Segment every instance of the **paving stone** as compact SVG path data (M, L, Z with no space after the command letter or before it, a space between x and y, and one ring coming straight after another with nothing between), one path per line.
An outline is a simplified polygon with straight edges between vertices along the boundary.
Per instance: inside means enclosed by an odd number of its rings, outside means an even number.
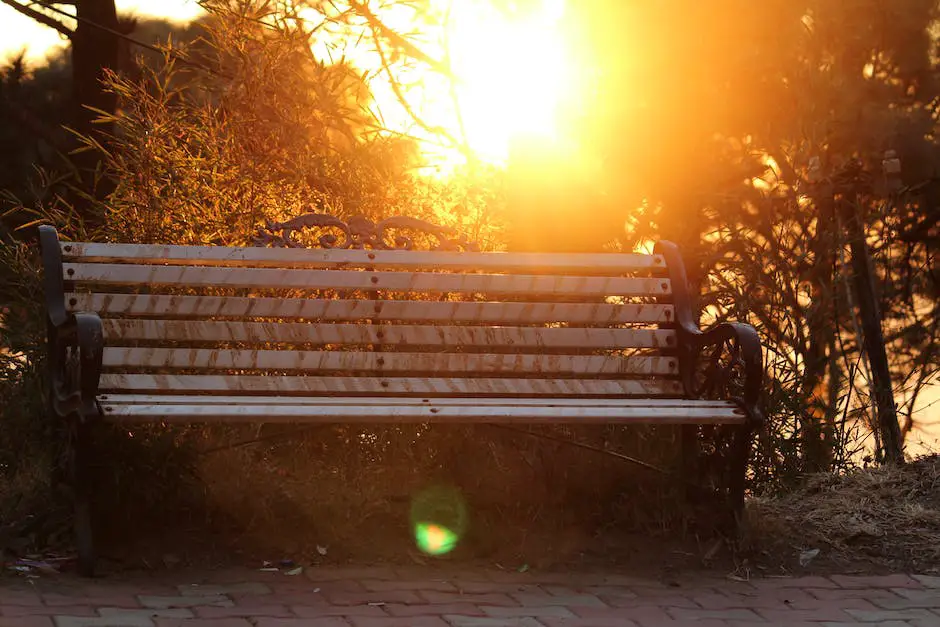
M56 616L54 620L56 627L155 627L154 621L150 618L143 616L109 616L87 617L65 616Z
M924 586L928 588L940 588L940 576L922 575L913 575L911 576Z
M415 617L386 617L382 618L362 617L353 617L348 619L351 624L355 627L449 627L448 623L439 617L425 616L419 616Z
M809 601L818 598L805 589L790 587L782 587L778 588L768 587L762 588L738 588L734 590L719 591L720 594L724 594L728 596L740 598L769 598L781 600L785 602L792 602L798 600L804 600ZM835 593L846 594L851 594L852 591L840 588L833 587L831 588L825 588L813 589L814 591L829 590Z
M899 594L890 589L874 588L859 588L847 589L839 588L837 589L809 589L805 591L809 593L814 597L823 600L834 600L858 598L870 600L877 599L895 599L899 598ZM926 591L903 589L905 593L922 593Z
M140 604L145 608L167 609L172 608L187 608L197 606L209 606L230 607L234 606L234 602L226 596L220 594L218 595L192 596L150 596L142 595L138 597Z
M639 624L631 620L620 617L614 618L594 618L590 619L578 618L557 618L543 617L538 620L547 627L639 627Z
M309 593L316 590L321 593L344 592L363 592L367 590L359 580L346 580L312 581L303 578L293 577L289 579L268 583L272 595L288 595Z
M145 578L119 581L96 580L90 583L68 576L36 582L36 589L0 586L0 627L683 627L768 627L775 624L790 627L856 627L867 624L889 627L940 627L940 578L907 575L770 578L734 583L719 577L690 575L677 586L659 581L595 573L445 573L440 569L379 569L324 569L312 578L278 576L260 581L250 572L227 572L220 578L209 572L198 579L188 574L188 584L176 585L183 575L168 573L159 581ZM369 574L356 579L343 578L351 573Z
M913 598L893 598L872 599L872 603L880 608L888 610L900 610L922 608L930 609L940 607L940 600L935 591L927 591L935 593Z
M116 607L133 608L140 608L140 603L137 597L131 594L121 594L113 593L109 594L103 591L99 591L96 595L47 593L42 595L43 603L48 606L65 606L86 605Z
M506 594L495 593L475 594L465 594L444 592L428 591L421 591L421 596L429 603L472 603L482 605L517 606L520 602Z
M601 599L593 595L576 595L557 596L545 594L515 593L510 596L518 601L521 605L528 606L552 606L605 607L606 605Z
M640 621L641 627L728 627L730 622L718 619L705 619L690 621L683 619L668 619L660 621ZM769 623L763 622L758 624L762 627L770 627ZM792 627L788 623L785 627Z
M588 586L581 588L581 592L585 594L591 594L596 596L619 597L624 597L635 598L639 595L629 587L623 586L601 585L603 586Z
M40 606L43 602L40 593L34 590L6 589L0 589L0 607L10 605Z
M690 591L705 592L717 592L720 590L704 586L700 587L682 586L674 586L656 585L652 583L646 585L633 585L628 588L638 596L648 598L654 598L664 596L672 596L685 594Z
M392 591L426 591L457 592L458 590L453 584L447 581L425 580L400 580L396 581L380 580L365 580L360 583L366 590L375 592Z
M184 570L184 574L174 576L178 580L172 583L177 584L184 580L188 583L195 584L213 584L217 585L245 583L249 581L263 583L286 579L285 575L281 571L275 572L266 572L251 568L221 568L201 572L201 576L188 576L188 572Z
M923 584L908 575L902 574L891 574L893 575L875 576L851 575L833 575L829 578L841 587L846 588L921 588Z
M260 617L255 620L253 627L350 627L350 623L343 619L338 617L304 618L280 618Z
M91 606L85 605L48 607L50 606L0 606L0 616L7 617L50 616L56 615L71 616L96 616L97 614Z
M716 610L677 608L667 608L666 611L670 616L678 620L691 621L697 621L706 619L725 620L748 620L759 621L760 617L751 610L742 608L732 608Z
M790 588L833 588L840 587L833 581L825 577L817 576L806 576L804 577L776 577L750 581L750 583L756 590Z
M762 620L758 622L750 621L739 621L733 620L725 622L725 627L768 627L771 625L766 621ZM790 621L780 627L820 627L827 623L812 621ZM864 624L855 623L853 622L851 627L864 627ZM699 627L698 623L693 623L694 627Z
M154 619L156 627L253 627L252 623L246 618L231 618L215 618L211 619L197 618L182 619L162 618L158 618ZM348 625L344 625L341 627L348 627Z
M190 584L176 586L183 596L206 596L233 595L262 595L271 594L271 590L269 586L265 584L256 582L248 583L236 583L220 585L216 584Z
M757 609L756 612L766 619L772 622L783 625L788 625L792 622L801 621L818 621L847 622L852 620L852 617L843 610L837 607L827 609L799 610L789 609L783 610L761 609Z
M647 606L648 607L614 608L602 608L580 607L570 608L580 619L604 621L615 619L631 620L644 625L670 622L674 619L661 607Z
M104 607L96 609L101 616L124 618L129 617L164 618L178 618L180 619L191 618L195 615L188 609L133 609Z
M676 607L686 607L694 610L695 604L705 609L733 609L737 608L788 609L790 601L770 596L759 596L745 597L738 595L713 594L694 595L689 599L692 603L685 605L669 604Z
M256 617L260 616L271 617L292 617L293 615L286 606L282 605L273 604L266 606L260 606L244 607L240 606L228 607L200 606L193 608L195 615L202 618L250 617Z
M393 616L414 616L429 615L438 616L446 614L455 614L471 616L481 616L485 615L478 605L467 603L452 603L450 604L422 604L418 605L390 604L381 607L384 611Z
M260 596L250 595L236 597L234 603L239 606L250 607L275 604L282 605L315 605L328 603L326 595L315 588L311 588L308 592L297 592L286 594L258 595ZM359 594L365 591L359 590Z
M827 600L801 600L790 603L788 607L793 610L816 610L823 611L840 609L844 610L849 609L877 611L879 608L867 599L857 598L847 598L849 599Z
M864 622L880 622L894 620L902 621L913 620L927 620L934 621L934 624L940 624L940 615L934 613L927 609L921 608L915 608L913 609L885 610L870 611L849 609L845 610L851 617Z
M325 596L330 603L337 605L357 605L387 603L419 604L424 602L417 592L408 590L388 590L390 591L370 592L337 592ZM439 593L442 594L454 594L452 593Z
M912 600L932 600L938 606L940 606L940 589L927 588L923 589L916 589L897 588L889 590L892 596L883 598L895 598L900 597Z
M480 606L480 609L489 616L496 617L523 617L527 616L536 617L573 618L576 616L569 609L559 606L538 606L516 607L488 606Z
M670 596L664 596L646 597L642 596L634 597L611 597L605 596L601 598L607 605L620 608L643 607L651 606L672 607L680 607L690 609L697 609L701 606L691 598L674 593Z
M489 581L473 581L460 579L451 582L458 592L464 594L486 594L490 593L509 594L524 592L540 593L545 591L536 584L510 583L501 583Z
M48 616L30 616L26 617L0 617L0 627L54 627L53 619Z
M337 616L345 616L349 617L356 616L372 617L387 616L386 612L379 606L364 605L342 606L323 604L306 606L302 605L295 606L291 606L290 609L296 616L304 618L313 618Z
M544 627L544 624L531 617L514 618L472 617L452 615L445 615L444 619L454 627Z

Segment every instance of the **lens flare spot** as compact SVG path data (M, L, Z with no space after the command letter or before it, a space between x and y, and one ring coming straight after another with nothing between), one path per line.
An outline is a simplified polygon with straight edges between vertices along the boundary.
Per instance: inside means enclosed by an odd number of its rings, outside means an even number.
M458 539L456 534L446 528L436 524L429 524L421 523L416 525L415 532L416 542L419 550L429 555L442 555L449 552L455 548Z
M418 549L426 555L438 556L446 554L454 550L467 529L468 518L466 505L458 490L451 487L438 485L422 490L413 496L411 507L411 522Z

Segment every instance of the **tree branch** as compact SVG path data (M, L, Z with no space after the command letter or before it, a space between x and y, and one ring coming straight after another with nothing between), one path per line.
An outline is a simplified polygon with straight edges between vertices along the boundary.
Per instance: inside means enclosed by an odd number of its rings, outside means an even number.
M438 126L430 126L410 105L394 75L384 51L378 32L373 31L373 39L382 64L383 69L389 79L389 83L398 101L412 120L428 133L447 139L451 144L459 147L462 145L455 138L442 127Z
M446 76L451 75L448 66L444 63L430 56L393 29L384 24L369 8L366 4L355 0L349 0L349 4L356 13L365 18L374 33L383 35L394 46L402 50L409 56L425 63L438 72Z
M33 19L42 24L54 29L65 36L71 38L75 33L60 22L45 14L30 7L22 5L12 0L0 0L3 3L11 7L15 10Z

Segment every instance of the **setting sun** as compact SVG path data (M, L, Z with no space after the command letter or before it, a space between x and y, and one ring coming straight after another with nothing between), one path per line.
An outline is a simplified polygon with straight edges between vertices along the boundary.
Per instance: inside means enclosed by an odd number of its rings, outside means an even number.
M407 5L395 4L373 8L384 24L400 32L415 32L430 15L437 16L439 37L422 39L421 50L448 69L407 63L395 67L396 87L391 85L381 56L373 46L362 45L362 38L354 32L337 30L313 43L314 56L329 63L340 58L370 74L370 88L375 114L390 132L403 132L426 141L421 149L431 165L427 170L445 172L467 158L454 145L440 146L440 137L426 128L440 129L471 152L476 159L495 165L506 165L512 143L536 138L540 144L551 144L557 139L560 109L572 105L580 90L573 60L561 32L566 0L534 0L517 9L499 6L487 0L436 0L427 14L420 14ZM310 19L324 19L315 11L309 10ZM407 99L410 112L401 105L402 98Z
M573 87L573 74L559 29L565 0L542 0L533 10L519 16L508 16L488 3L460 3L455 5L448 29L452 68L457 87L458 101L468 143L480 159L495 163L506 163L511 141L527 137L555 138L558 110L565 93Z

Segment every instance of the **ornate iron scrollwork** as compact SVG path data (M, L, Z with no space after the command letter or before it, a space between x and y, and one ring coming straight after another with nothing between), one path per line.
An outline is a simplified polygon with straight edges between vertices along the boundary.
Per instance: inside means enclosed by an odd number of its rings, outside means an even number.
M260 246L302 248L308 247L297 239L297 235L309 229L322 232L313 239L323 249L411 250L415 247L415 235L423 235L437 241L429 247L435 251L477 251L480 247L453 229L415 218L404 216L394 217L376 222L360 216L354 217L345 222L331 215L318 213L308 213L283 222L266 222L253 239L253 245Z
M696 369L693 392L694 397L703 399L720 400L731 398L742 398L746 371L746 363L743 357L740 345L735 337L730 337L720 340L711 346L708 357L700 360Z

